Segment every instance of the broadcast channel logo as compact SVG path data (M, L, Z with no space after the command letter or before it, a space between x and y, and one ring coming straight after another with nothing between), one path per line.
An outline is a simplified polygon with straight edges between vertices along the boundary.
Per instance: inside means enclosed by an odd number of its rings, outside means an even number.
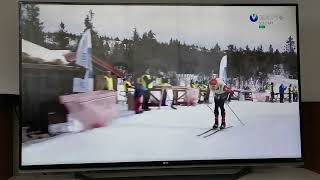
M251 22L255 22L258 21L258 15L256 14L251 14L250 17L249 17Z

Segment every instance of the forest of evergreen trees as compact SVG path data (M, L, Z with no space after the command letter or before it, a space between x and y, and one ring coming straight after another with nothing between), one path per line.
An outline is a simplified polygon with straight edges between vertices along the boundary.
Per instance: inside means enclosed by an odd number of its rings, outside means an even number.
M160 70L164 72L173 71L183 74L198 74L200 73L208 75L213 72L218 73L220 60L224 55L228 55L228 77L233 78L239 78L243 80L247 80L252 77L265 79L268 74L277 74L277 69L280 64L291 78L298 78L298 65L295 40L290 35L287 40L283 44L283 51L281 52L269 45L269 51L264 51L262 45L254 48L250 49L248 45L244 48L238 48L231 44L224 51L213 39L213 48L209 49L191 44L186 44L177 39L172 39L168 42L159 42L156 37L156 34L151 30L142 34L138 33L137 29L133 28L131 37L121 40L117 37L108 37L97 32L92 20L94 17L94 12L90 10L83 21L86 28L82 30L91 29L92 39L92 47L93 55L117 67L121 67L129 73L137 74L143 72L147 67L155 72ZM21 29L22 38L49 49L68 49L76 52L76 46L81 36L73 34L65 29L68 25L61 22L57 23L58 31L54 32L44 32L43 24L39 18L39 6L32 4L27 4L22 6ZM109 42L115 42L111 48Z

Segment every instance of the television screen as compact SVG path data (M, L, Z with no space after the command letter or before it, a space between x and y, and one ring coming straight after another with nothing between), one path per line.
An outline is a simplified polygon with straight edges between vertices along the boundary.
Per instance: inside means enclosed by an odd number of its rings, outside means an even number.
M273 160L301 160L300 122L299 111L299 63L297 23L297 5L235 5L219 6L208 4L114 4L33 3L21 2L20 7L20 69L22 108L20 148L20 168L45 167L82 167L86 165L93 167L110 167L121 166L211 164L223 162L261 162Z

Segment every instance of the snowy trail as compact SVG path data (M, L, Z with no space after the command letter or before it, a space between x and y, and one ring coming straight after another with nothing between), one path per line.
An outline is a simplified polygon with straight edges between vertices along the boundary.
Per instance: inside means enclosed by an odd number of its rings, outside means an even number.
M178 106L178 110L173 110L169 107L154 108L152 111L137 115L128 116L114 120L112 124L108 127L100 128L78 133L65 134L49 140L40 143L24 145L22 149L22 165L47 164L87 163L125 162L142 161L193 160L255 158L271 158L300 157L300 135L298 114L299 112L297 103L288 103L282 104L274 103L242 102L233 101L229 104L246 125L242 126L226 105L226 112L227 126L231 125L234 127L218 133L208 138L197 137L196 135L210 128L213 123L213 114L211 110L203 104L191 107L182 106Z

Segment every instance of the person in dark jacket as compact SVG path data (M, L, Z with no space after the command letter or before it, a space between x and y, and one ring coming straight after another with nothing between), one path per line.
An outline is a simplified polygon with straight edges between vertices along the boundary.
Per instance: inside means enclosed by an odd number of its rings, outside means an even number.
M291 104L292 100L292 85L290 84L288 88L289 101Z
M287 88L288 87L285 87L282 83L279 87L280 102L281 103L285 102L284 101L284 94Z
M269 101L274 102L274 84L272 81L270 85L271 96L271 100Z
M138 114L142 113L144 111L141 111L142 100L141 100L143 95L147 92L147 90L142 84L140 79L139 77L134 87L134 105L135 113Z

